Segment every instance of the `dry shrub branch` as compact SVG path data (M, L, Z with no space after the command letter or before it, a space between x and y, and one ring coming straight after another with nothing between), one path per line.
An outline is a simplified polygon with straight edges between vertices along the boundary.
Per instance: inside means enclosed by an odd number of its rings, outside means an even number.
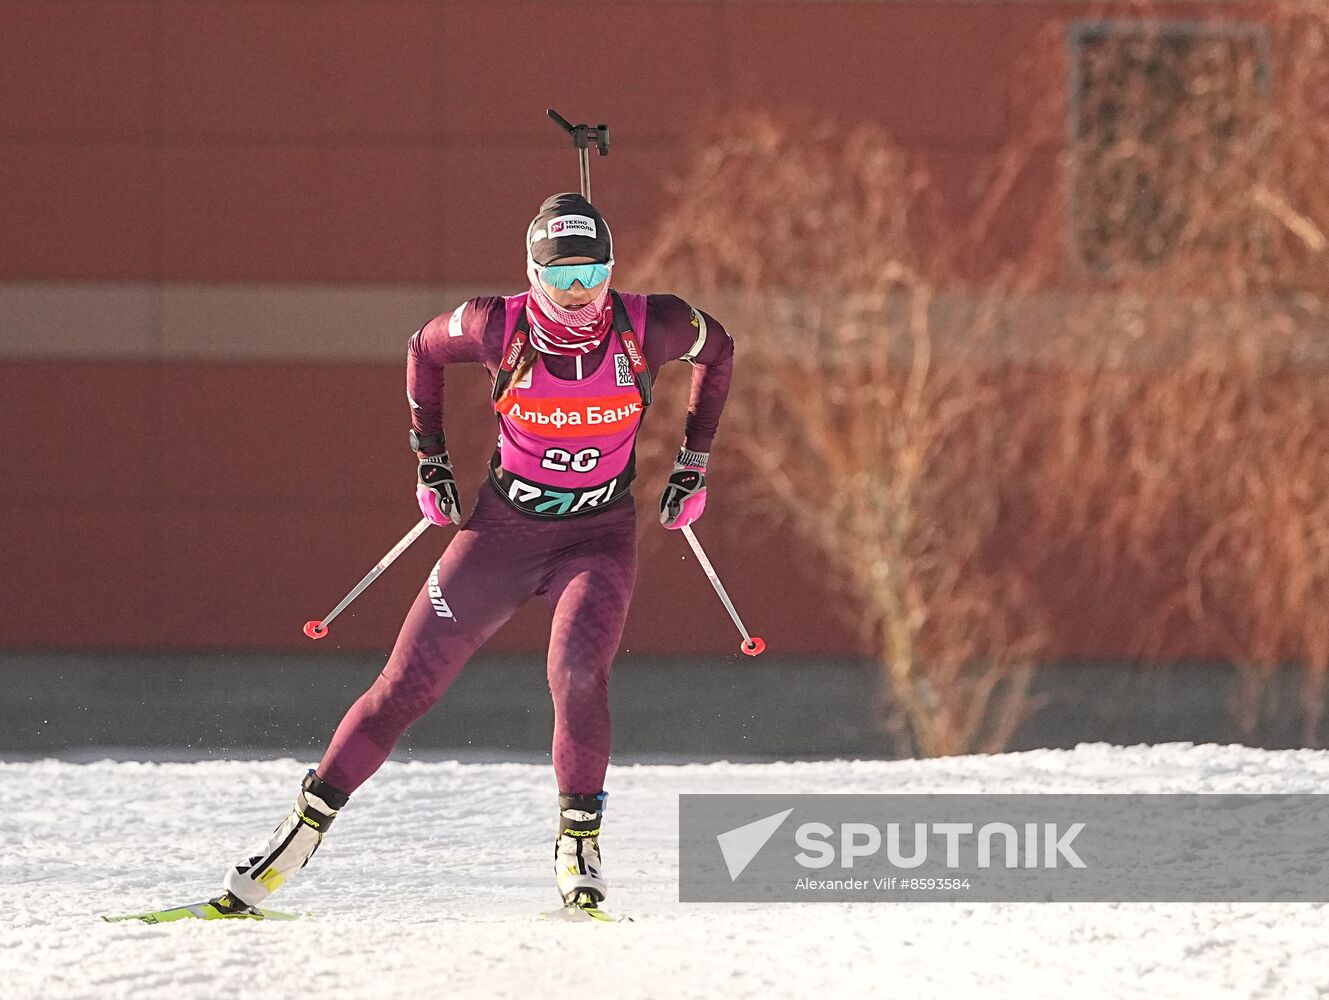
M998 334L999 305L1011 293L997 280L978 298L953 296L946 254L923 249L944 232L927 175L886 136L871 128L849 129L753 116L717 140L698 159L645 267L653 278L693 290L741 330L761 331L743 347L741 376L726 414L726 441L742 454L767 512L784 520L824 557L883 669L883 717L904 751L933 755L1002 747L1034 704L1027 687L1044 641L1044 625L1017 568L990 568L984 552L1000 519L1001 483L1019 460L1019 447L993 419L1002 389L982 360Z
M1115 5L1102 20L1049 23L1021 69L1017 123L962 205L943 197L926 160L879 130L750 113L722 123L681 180L643 275L693 293L741 332L740 372L726 417L725 442L743 453L757 502L821 552L882 668L883 718L905 751L931 755L1002 749L1039 702L1030 691L1034 666L1053 657L1222 658L1242 671L1233 712L1252 738L1267 708L1268 678L1281 663L1302 666L1302 741L1319 745L1329 650L1329 395L1323 375L1329 326L1329 184L1329 6L1271 0L1210 22L1175 23L1154 3Z

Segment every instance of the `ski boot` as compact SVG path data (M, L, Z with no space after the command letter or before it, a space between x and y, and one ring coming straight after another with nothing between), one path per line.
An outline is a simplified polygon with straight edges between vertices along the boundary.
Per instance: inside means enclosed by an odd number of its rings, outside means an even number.
M318 848L325 833L350 796L332 788L320 779L311 768L304 779L295 807L261 847L227 872L223 882L224 893L211 902L220 910L247 909L255 908L294 873L305 866Z
M607 896L607 884L602 876L601 859L598 843L602 815L607 793L602 791L594 795L559 794L560 815L558 836L555 847L555 870L558 888L566 906L595 906Z
M262 918L263 914L256 906L250 906L237 898L229 892L225 892L218 896L208 902L222 917L255 917Z

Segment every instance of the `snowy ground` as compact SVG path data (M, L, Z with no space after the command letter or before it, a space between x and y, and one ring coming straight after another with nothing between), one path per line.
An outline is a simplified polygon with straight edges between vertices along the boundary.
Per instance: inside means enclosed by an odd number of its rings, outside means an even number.
M272 899L274 907L309 914L295 923L186 922L157 926L101 923L97 915L192 901L211 896L225 864L285 815L305 766L289 760L182 763L0 763L0 998L255 996L259 997L531 997L558 992L606 997L880 996L903 997L1317 997L1329 995L1329 909L1314 905L831 903L686 907L676 901L678 792L1163 792L1322 792L1329 781L1329 753L1180 745L1120 748L1093 743L1073 750L919 761L614 766L603 843L613 892L607 903L638 918L628 925L552 924L537 915L557 902L549 869L554 817L552 771L532 764L390 763L358 793L307 870Z

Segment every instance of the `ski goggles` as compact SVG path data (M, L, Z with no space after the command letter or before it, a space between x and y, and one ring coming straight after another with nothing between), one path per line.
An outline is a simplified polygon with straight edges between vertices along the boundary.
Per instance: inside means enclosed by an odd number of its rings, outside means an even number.
M569 290L574 283L580 282L585 289L595 288L609 279L613 262L603 263L567 265L534 265L539 280L550 287L563 291Z

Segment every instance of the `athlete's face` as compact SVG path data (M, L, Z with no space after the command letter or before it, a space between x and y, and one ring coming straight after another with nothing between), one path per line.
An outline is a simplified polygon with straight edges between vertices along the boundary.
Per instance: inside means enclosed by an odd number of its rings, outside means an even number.
M542 281L541 285L546 294L559 306L573 311L597 299L602 286L598 285L591 289L587 289L579 282L575 282L566 290L558 289ZM571 265L597 263L594 258L583 256L558 258L550 264Z

